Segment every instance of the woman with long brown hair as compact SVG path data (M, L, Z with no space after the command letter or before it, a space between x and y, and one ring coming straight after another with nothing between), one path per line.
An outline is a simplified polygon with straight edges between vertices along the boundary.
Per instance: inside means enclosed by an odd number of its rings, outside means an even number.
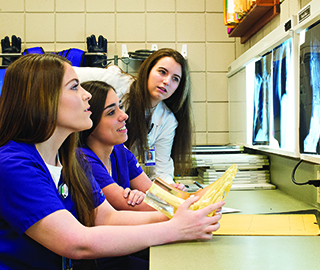
M166 48L157 50L153 53L142 63L137 78L131 85L130 90L123 98L124 105L129 118L127 122L128 134L127 146L131 150L147 165L146 159L147 153L151 151L155 157L155 165L150 167L149 177L153 179L157 176L170 183L175 175L184 175L191 167L192 129L193 125L192 120L191 93L190 79L188 65L184 57L178 51L171 49Z
M168 220L159 211L145 212L117 211L110 206L92 175L90 169L80 153L76 149L78 142L76 132L90 128L92 124L89 102L91 95L80 86L78 78L73 68L65 59L53 54L32 54L21 57L9 66L7 70L0 98L0 219L0 268L23 269L62 269L72 268L71 260L90 260L98 258L109 257L112 265L118 269L148 269L148 264L138 262L127 255L152 246L177 241L196 239L210 239L213 231L218 229L221 215L217 214L212 217L206 217L211 212L224 204L218 203L197 211L189 210L190 205L196 201L197 197L187 199L179 208L172 219ZM115 256L122 256L120 260L116 260Z
M152 182L143 171L136 158L123 144L127 139L126 121L128 117L126 113L122 110L122 104L112 86L102 81L89 81L81 84L82 87L92 95L90 102L91 117L93 124L92 128L80 132L81 151L84 153L91 166L93 175L100 186L110 204L117 210L151 211L156 210L145 203L144 204L145 192L151 187Z

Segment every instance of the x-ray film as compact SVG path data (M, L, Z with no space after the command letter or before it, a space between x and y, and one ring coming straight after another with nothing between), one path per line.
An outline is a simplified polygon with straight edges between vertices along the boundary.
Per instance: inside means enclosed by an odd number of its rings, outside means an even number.
M290 129L293 127L291 111L293 107L293 89L290 85L292 81L292 40L289 39L262 56L259 60L255 62L254 81L254 96L252 142L253 145L266 145L276 149L279 148L289 150L294 147Z
M320 134L320 26L319 21L307 28L303 36L303 40L300 44L300 114L300 135L299 133L300 152L308 154L320 154L319 140Z

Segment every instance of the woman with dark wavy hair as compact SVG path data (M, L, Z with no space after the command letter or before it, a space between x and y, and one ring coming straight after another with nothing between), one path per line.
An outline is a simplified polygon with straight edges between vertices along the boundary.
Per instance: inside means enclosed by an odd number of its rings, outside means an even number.
M78 144L76 132L90 128L92 124L89 102L92 95L80 87L78 78L70 63L57 55L49 54L31 54L21 57L9 66L6 72L0 100L0 243L0 269L71 269L73 260L79 268L78 261L85 262L93 259L109 257L108 269L148 269L148 263L128 255L154 245L158 245L170 242L197 239L210 239L213 231L218 230L221 214L217 214L212 217L206 217L210 213L224 204L218 203L197 211L189 210L190 205L197 201L197 197L189 198L180 206L171 221L158 211L149 212L117 211L109 204L80 152L75 150Z
M143 171L137 160L130 150L125 147L124 144L128 138L127 134L126 123L128 116L123 110L123 105L112 86L102 81L86 81L80 85L92 95L90 102L91 117L93 125L90 129L80 132L81 151L85 154L91 166L93 175L104 193L108 201L115 209L120 210L149 211L155 209L143 202L145 194L153 183ZM184 189L184 184L172 184L175 188Z
M91 117L93 125L90 129L80 132L81 151L85 154L87 159L91 166L93 175L100 186L110 204L117 210L151 211L156 210L145 203L144 204L145 192L151 187L152 182L143 171L136 158L123 144L127 139L126 121L128 117L126 113L122 110L122 104L112 86L102 81L89 81L81 84L82 87L92 95L90 102Z
M149 167L149 176L153 181L157 176L172 184L174 175L184 175L191 167L192 130L193 126L192 117L190 79L188 67L186 60L178 51L167 48L157 50L153 53L142 63L137 78L131 85L130 90L123 98L123 102L129 117L127 121L128 137L126 144L129 149L139 157L142 162L148 165L146 159L148 152L152 152L155 157L155 164Z

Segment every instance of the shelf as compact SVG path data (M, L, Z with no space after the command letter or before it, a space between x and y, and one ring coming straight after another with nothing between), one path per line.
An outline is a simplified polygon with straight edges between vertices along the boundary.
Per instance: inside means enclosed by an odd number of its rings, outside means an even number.
M256 3L249 12L232 31L229 35L229 37L241 37L241 44L245 43L257 32L270 21L276 16L280 13L280 7L279 0L257 0Z

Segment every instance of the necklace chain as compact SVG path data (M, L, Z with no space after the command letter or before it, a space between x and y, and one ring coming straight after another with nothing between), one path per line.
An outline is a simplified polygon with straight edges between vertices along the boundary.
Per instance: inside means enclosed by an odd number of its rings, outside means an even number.
M106 167L108 172L111 177L112 175L112 170L111 159L109 155L108 161L108 165Z

